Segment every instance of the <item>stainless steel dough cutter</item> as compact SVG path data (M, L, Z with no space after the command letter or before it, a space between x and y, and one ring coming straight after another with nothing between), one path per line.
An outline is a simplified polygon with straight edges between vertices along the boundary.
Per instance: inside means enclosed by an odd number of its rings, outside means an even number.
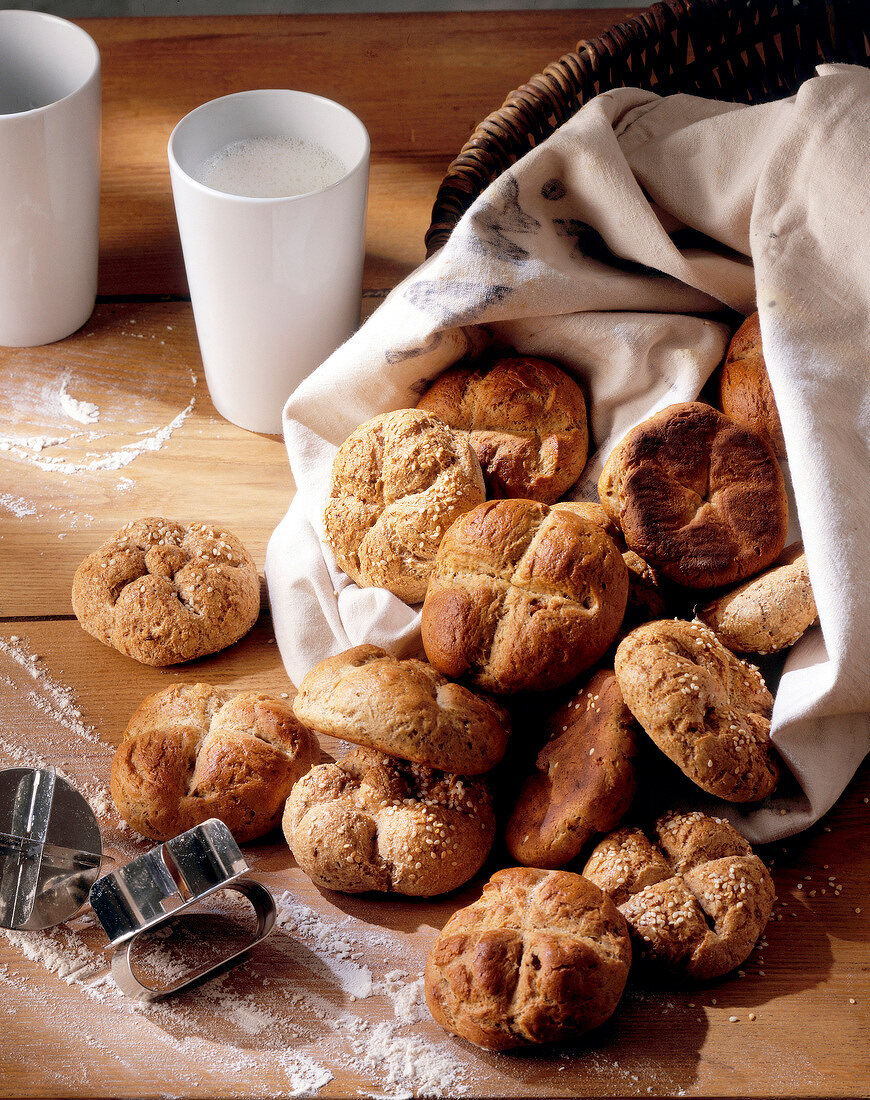
M0 927L28 931L48 928L72 918L88 900L114 949L111 965L113 979L124 993L138 999L153 999L185 990L238 964L271 932L276 920L276 905L270 891L255 880L242 878L249 868L230 831L218 818L209 820L160 845L109 874L99 877L102 861L102 842L96 818L88 802L49 766L45 768L13 768L0 771ZM228 889L243 895L252 905L258 924L251 940L240 949L189 972L170 985L157 988L145 984L135 972L130 957L140 935L168 925L211 894Z

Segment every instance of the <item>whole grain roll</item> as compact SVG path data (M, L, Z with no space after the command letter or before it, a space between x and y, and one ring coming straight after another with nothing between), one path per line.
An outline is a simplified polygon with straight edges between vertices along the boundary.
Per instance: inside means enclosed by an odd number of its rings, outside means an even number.
M423 600L437 547L445 531L458 516L485 499L485 487L479 463L466 435L454 431L436 416L419 409L404 409L377 416L357 428L339 448L332 466L330 493L324 516L325 535L340 568L359 586L385 588L410 605Z
M505 842L511 857L524 865L542 868L560 868L578 856L592 836L613 830L630 807L636 788L636 722L625 704L613 670L601 669L545 720L544 728L548 738L537 755L532 772L522 783L505 829Z
M735 423L710 406L697 401L671 405L633 428L610 454L597 485L601 502L610 519L621 527L627 546L672 581L691 588L711 588L733 583L758 573L775 560L784 548L788 524L788 507L783 476L769 443L750 429Z
M718 375L718 406L724 414L734 421L747 426L768 440L778 458L786 459L786 451L781 421L766 366L762 345L759 314L757 310L744 321L733 336Z
M699 609L697 617L714 630L725 646L735 653L752 654L768 654L780 651L794 644L818 618L805 553L799 544L788 549L773 567L732 590L709 602Z
M441 374L423 394L417 407L435 414L455 429L466 432L483 469L488 498L528 498L550 504L561 498L580 476L587 460L588 436L585 398L578 384L555 363L537 356L501 355L482 363L460 363Z
M615 655L615 673L626 704L651 739L694 783L711 794L732 802L758 801L773 792L779 777L779 763L769 737L773 699L757 669L732 654L709 628L700 622L662 620L640 625L621 641Z
M167 840L213 817L223 820L239 844L263 836L279 825L284 804L294 785L321 757L317 739L295 718L288 702L256 692L238 692L201 683L172 685L146 698L129 721L112 762L110 790L120 816L139 833L154 840Z
M495 835L495 821L488 789L484 780L465 778L390 757L374 750L358 748L338 762L316 766L296 784L285 806L282 826L287 842L299 866L319 887L348 893L381 892L428 897L451 891L472 878L486 859Z
M497 702L452 681L422 660L396 658L377 646L363 644L319 663L306 674L294 701L295 717L312 730L440 770L465 775L479 775L492 769L504 756L510 729L509 713Z
M571 504L546 505L530 500L487 501L458 519L447 533L438 552L422 612L422 639L427 658L434 667L453 679L466 679L495 694L545 690L563 685L597 662L615 638L625 613L628 590L628 570L614 542L599 524Z
M430 949L425 971L426 1000L433 1017L444 1029L482 1048L495 1051L538 1044L569 1041L603 1024L615 1011L625 986L631 960L631 945L625 920L603 891L587 879L570 872L508 867L493 874L478 901L456 912L447 922Z
M184 524L154 516L130 522L83 561L75 572L72 588L73 609L82 627L104 644L147 665L162 667L202 657L234 644L249 631L260 614L260 587L256 566L240 541L221 527L203 523Z
M634 956L641 964L664 974L698 980L718 979L744 962L755 946L769 918L775 898L773 881L766 867L744 839L724 820L695 812L684 814L667 814L658 820L648 834L638 827L621 828L599 843L582 872L613 900L627 921L634 946Z

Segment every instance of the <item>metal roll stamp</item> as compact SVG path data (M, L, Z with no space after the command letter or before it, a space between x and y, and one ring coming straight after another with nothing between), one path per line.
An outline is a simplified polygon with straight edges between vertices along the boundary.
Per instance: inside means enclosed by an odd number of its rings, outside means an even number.
M119 988L130 997L151 1000L188 989L242 962L275 926L276 906L270 891L257 881L243 877L249 868L228 827L218 819L209 819L100 878L102 843L95 815L84 798L50 768L16 768L0 771L0 926L18 930L41 930L71 919L88 900L114 949L111 962L112 975ZM252 906L258 923L250 942L213 962L194 968L168 986L150 987L135 972L130 958L139 936L168 925L214 893L227 889L242 895Z

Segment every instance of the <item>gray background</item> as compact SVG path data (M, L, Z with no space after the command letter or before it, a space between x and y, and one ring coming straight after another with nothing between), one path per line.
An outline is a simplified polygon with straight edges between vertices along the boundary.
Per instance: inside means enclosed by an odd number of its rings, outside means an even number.
M195 15L301 13L435 11L458 11L522 9L532 10L619 7L645 8L653 0L45 0L41 2L23 2L19 0L0 0L0 8L33 9L71 18L110 16Z

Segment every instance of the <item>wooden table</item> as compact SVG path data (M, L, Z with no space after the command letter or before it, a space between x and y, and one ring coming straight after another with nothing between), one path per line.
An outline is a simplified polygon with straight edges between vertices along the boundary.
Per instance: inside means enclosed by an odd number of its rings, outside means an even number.
M83 20L101 49L104 69L103 164L100 299L90 323L64 342L28 350L0 350L3 479L0 488L0 765L53 763L87 795L98 813L109 856L125 860L144 850L115 817L105 789L112 752L131 713L147 694L179 679L290 692L265 610L252 633L232 649L184 668L155 671L124 658L85 635L70 612L70 583L77 562L130 518L151 515L214 520L241 536L262 570L265 547L293 492L281 440L240 431L215 414L204 384L174 219L164 147L175 121L204 100L248 87L298 87L339 99L366 121L373 147L363 314L421 261L433 197L446 166L474 125L535 71L628 13L589 12ZM418 979L429 943L452 909L474 896L479 883L444 901L380 901L320 894L296 867L282 841L249 847L252 869L279 897L281 926L244 967L196 992L148 1008L125 1001L105 976L104 938L87 915L50 934L0 937L0 1091L3 1095L64 1096L412 1095L527 1096L597 1095L866 1096L869 1088L867 951L870 869L867 817L870 774L865 764L834 810L816 828L764 854L772 859L779 900L764 940L737 975L697 990L655 990L632 982L613 1021L582 1045L538 1054L494 1056L449 1038L429 1019Z

